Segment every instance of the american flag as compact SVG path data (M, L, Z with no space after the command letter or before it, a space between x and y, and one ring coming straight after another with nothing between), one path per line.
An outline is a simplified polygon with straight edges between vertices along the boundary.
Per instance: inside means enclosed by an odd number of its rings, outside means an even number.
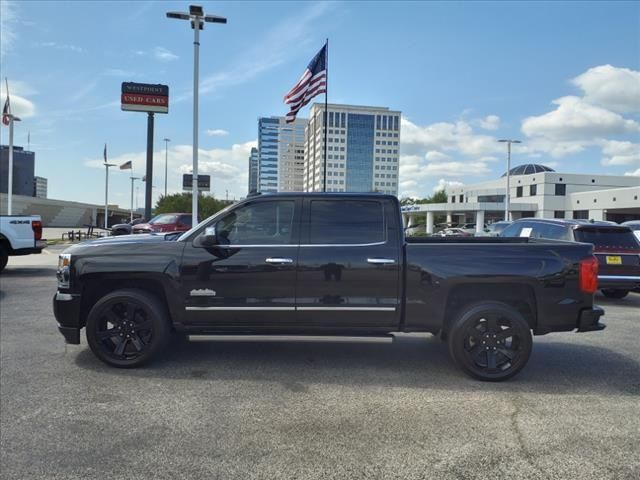
M300 79L288 93L284 96L284 103L290 106L291 110L286 114L286 122L290 123L294 121L299 110L310 102L313 97L326 92L327 74L327 45L325 44L319 52L314 57L307 67Z
M2 114L2 122L5 126L10 124L11 116L10 102L8 90L7 91L7 95Z

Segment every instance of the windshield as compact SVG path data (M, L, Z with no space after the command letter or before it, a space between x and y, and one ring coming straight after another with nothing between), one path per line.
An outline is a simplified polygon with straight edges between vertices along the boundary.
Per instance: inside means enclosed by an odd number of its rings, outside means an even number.
M176 222L176 215L162 214L164 215L159 215L155 217L148 222L150 224L171 224Z
M575 239L580 242L590 243L597 247L611 249L611 248L630 249L640 249L640 245L631 231L616 229L599 228L597 229L592 228L588 229L579 229L575 230Z

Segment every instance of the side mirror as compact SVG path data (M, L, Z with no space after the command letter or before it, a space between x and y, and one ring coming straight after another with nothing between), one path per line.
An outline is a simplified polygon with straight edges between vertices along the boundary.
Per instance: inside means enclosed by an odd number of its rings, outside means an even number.
M217 237L215 225L211 227L206 227L204 233L197 238L197 242L198 246L209 247L217 245Z

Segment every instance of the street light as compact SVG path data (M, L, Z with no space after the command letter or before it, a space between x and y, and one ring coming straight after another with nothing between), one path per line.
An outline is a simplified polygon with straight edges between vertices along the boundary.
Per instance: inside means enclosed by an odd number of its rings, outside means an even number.
M130 177L131 181L131 199L130 218L130 222L133 222L134 201L134 181L140 179L140 177L132 177L134 176Z
M106 167L105 174L105 210L104 227L106 231L108 228L108 187L109 171L109 167L116 166L116 164L108 163L105 162L103 165Z
M192 224L195 226L198 222L198 98L199 76L199 31L204 28L204 22L226 24L228 20L223 17L212 15L205 15L202 6L194 5L190 5L188 13L184 12L167 12L166 16L170 18L190 21L191 27L194 31L194 70L193 79L194 83L193 90L193 178L192 205Z
M519 140L509 139L501 139L497 142L503 143L507 143L507 161L506 184L505 207L505 221L510 221L510 175L511 153L511 145L516 144L523 143Z

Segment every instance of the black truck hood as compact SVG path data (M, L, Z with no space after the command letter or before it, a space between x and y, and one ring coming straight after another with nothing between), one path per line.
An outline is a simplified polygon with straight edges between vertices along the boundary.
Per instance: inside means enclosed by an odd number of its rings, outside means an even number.
M103 247L109 250L113 248L124 248L141 245L157 244L163 242L172 242L178 239L184 232L170 232L168 233L136 234L107 237L83 242L72 246L65 250L64 253L77 253L88 250Z

